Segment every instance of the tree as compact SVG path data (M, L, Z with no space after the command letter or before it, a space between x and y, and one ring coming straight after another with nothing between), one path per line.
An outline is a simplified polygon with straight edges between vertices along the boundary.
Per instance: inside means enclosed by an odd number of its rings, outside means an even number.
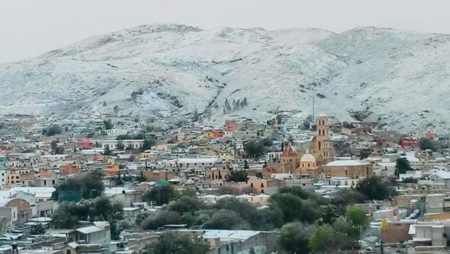
M150 190L145 193L143 197L144 201L151 202L152 202L156 205L161 206L159 205L167 204L176 197L175 192L173 188L169 185L166 186L156 186Z
M75 203L63 202L65 203L60 204L58 208L53 214L52 219L52 223L55 228L66 229L70 229L75 228L78 224L79 216L77 215L78 209L78 208Z
M420 150L427 150L429 149L433 151L436 151L436 147L435 142L432 141L432 140L424 138L421 138L418 143L419 145Z
M246 154L250 157L252 157L256 158L262 155L263 153L263 145L259 142L251 141L244 143L244 150Z
M99 197L93 200L78 203L68 202L62 203L52 216L52 223L55 228L62 229L70 229L75 228L78 224L79 220L102 221L107 221L110 223L111 231L111 237L116 240L120 234L120 228L116 226L120 220L123 220L123 206L118 203L112 203L107 197Z
M394 191L391 187L386 185L386 184L381 178L376 176L372 176L372 177L367 178L359 182L356 188L356 190L360 192L366 196L369 200L384 200L391 197L392 196Z
M114 126L113 125L111 120L109 119L105 119L107 120L103 120L103 122L105 130L108 130L113 129Z
M290 222L296 220L301 220L301 211L304 209L302 199L295 195L290 193L275 193L277 194L272 195L269 200L271 207L276 207L280 209L282 213L283 221L286 222Z
M82 174L71 177L65 180L59 185L57 187L55 193L55 199L58 200L58 194L62 191L68 191L82 193L82 198L87 199L91 199L101 195L104 189L104 186L102 180L103 175L100 170L96 170L86 174Z
M123 143L120 139L117 143L116 149L117 148L119 150L124 150L124 148L125 148Z
M229 111L230 113L232 109L230 104L227 98L226 99L224 105L224 112L228 113Z
M108 147L107 146L104 150L103 154L109 156L107 155L112 155L112 152L110 148Z
M46 136L52 136L57 135L62 133L62 127L56 124L54 124L50 126L46 128L45 127L42 131L42 134Z
M39 224L32 225L30 228L30 234L33 235L40 235L45 234L46 231L42 224L38 223Z
M51 150L54 151L57 149L58 145L58 144L57 140L53 140L50 145L51 146Z
M169 210L172 211L182 214L188 212L193 212L205 208L204 202L200 200L195 196L183 196L169 205Z
M244 169L249 169L249 165L247 160L244 160Z
M195 122L197 122L199 119L199 114L196 108L193 113L192 121Z
M348 246L351 241L351 238L340 232L336 232L332 226L328 224L325 224L318 227L310 239L308 245L310 249L314 252L321 253L336 253L340 251L343 247Z
M395 167L396 171L395 172L398 178L399 173L400 174L404 174L408 171L412 170L410 163L407 158L403 157L402 158L398 158L396 161L396 165Z
M157 213L153 215L148 216L143 220L141 224L141 228L145 230L154 230L159 229L159 228L169 224L177 224L181 223L181 218L179 214L175 212L171 211L167 211L165 210Z
M353 228L353 233L350 234L355 240L359 238L362 232L368 227L369 223L369 221L364 210L356 206L352 205L347 207L346 212L346 216L351 224Z
M340 207L345 207L350 204L362 203L363 202L368 198L363 194L359 192L352 189L341 189L332 196L331 203L333 204Z
M209 229L218 229L233 230L237 230L250 229L250 226L239 214L232 210L223 209L215 212L211 218L204 226L204 228Z
M290 253L309 253L310 249L308 245L310 238L314 232L314 227L310 225L304 224L300 222L293 222L284 225L281 229L280 236L280 244L283 249Z
M147 150L151 149L151 147L155 145L155 140L152 138L146 138L143 143L142 150Z
M411 177L407 177L409 178L404 178L402 182L406 184L407 183L417 183L418 181L418 179Z
M247 171L241 170L230 170L230 174L227 177L227 181L234 182L246 182L248 179L248 175Z
M146 246L142 252L142 254L189 254L193 253L198 254L205 254L209 250L209 246L208 242L202 241L201 239L194 237L191 234L187 233L169 231L163 233L159 236L158 240Z

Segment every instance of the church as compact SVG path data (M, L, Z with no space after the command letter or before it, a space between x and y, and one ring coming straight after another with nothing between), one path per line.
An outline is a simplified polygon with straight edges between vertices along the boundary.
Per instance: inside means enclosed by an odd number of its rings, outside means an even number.
M316 119L316 132L311 141L309 149L297 151L290 142L285 142L281 153L279 162L266 165L264 170L266 174L274 173L283 174L306 175L312 178L323 179L325 178L336 177L364 178L373 174L373 168L371 164L361 161L348 160L344 161L336 160L335 153L332 141L330 137L330 128L328 122L328 118L324 115L319 115Z

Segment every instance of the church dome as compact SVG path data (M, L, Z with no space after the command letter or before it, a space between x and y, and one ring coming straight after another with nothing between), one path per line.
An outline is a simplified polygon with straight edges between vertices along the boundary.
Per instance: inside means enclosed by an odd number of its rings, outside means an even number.
M316 160L314 156L307 152L308 153L306 153L302 156L300 161L303 162L316 162Z

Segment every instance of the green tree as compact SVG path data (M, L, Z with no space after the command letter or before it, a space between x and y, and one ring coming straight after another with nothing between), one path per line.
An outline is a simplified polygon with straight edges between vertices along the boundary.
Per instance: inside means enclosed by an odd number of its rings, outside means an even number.
M232 182L246 182L248 179L248 175L247 171L241 170L230 170L230 174L227 177L227 181Z
M78 225L79 217L77 214L78 212L78 208L76 204L74 203L65 202L60 204L58 208L53 214L52 219L52 223L55 228L64 229L70 229L74 228Z
M211 218L204 226L204 228L209 229L218 229L233 230L237 230L250 229L250 225L237 213L231 210L222 209L215 212Z
M372 176L372 177L367 178L359 182L356 188L356 190L360 192L366 196L369 200L384 200L389 198L393 195L394 191L392 187L388 186L380 177L376 176Z
M110 148L108 147L107 146L104 150L103 154L108 156L113 154L112 153L112 152Z
M311 250L315 253L336 253L340 250L346 246L348 246L351 241L351 238L340 232L336 232L332 226L328 224L325 224L318 227L310 239L308 245Z
M145 230L154 230L159 229L159 228L169 224L179 224L182 222L179 214L175 212L171 211L164 210L152 215L148 216L143 220L141 224L141 228Z
M56 135L61 134L63 129L62 128L60 125L54 124L50 126L46 128L45 127L42 131L42 134L46 136L52 136Z
M249 169L249 165L247 160L244 160L244 167L242 168L246 169Z
M310 225L299 222L293 222L284 225L281 229L280 236L280 246L286 251L293 254L298 253L309 253L310 249L308 245L310 238L314 232L314 227Z
M264 149L263 148L263 144L260 142L253 141L249 141L244 144L244 150L247 155L247 156L255 158L260 157L263 153Z
M58 200L58 194L62 191L82 192L82 198L87 199L94 198L101 195L104 189L104 186L102 180L103 175L100 170L96 170L86 174L82 174L71 177L65 180L59 185L57 187L55 193L55 200Z
M172 186L168 185L166 186L156 186L150 190L145 193L143 197L144 201L149 202L153 202L153 204L158 205L168 204L170 201L175 199L176 195L174 190Z
M346 212L346 216L351 224L354 230L352 234L350 234L355 240L359 239L360 236L363 231L366 230L369 225L369 221L364 210L359 207L352 205L347 207Z
M117 143L117 149L120 150L124 150L125 148L125 147L122 141L120 139Z
M296 220L302 220L302 216L301 212L304 208L303 204L302 199L295 195L290 193L276 193L270 197L269 201L271 207L276 207L280 209L283 215L283 222L290 222Z
M204 202L198 199L197 197L193 196L184 196L173 202L171 202L169 206L169 210L182 214L188 212L192 212L206 208Z
M418 181L418 179L411 177L410 177L403 179L403 181L401 182L406 183L417 183Z
M114 126L113 125L111 120L109 119L105 119L107 120L103 120L103 122L105 130L108 130L113 129Z
M209 249L209 244L206 242L194 237L188 233L168 231L163 233L159 236L158 240L149 245L146 246L142 252L142 254L194 254L205 254Z
M151 149L151 147L155 145L155 140L152 138L146 138L143 143L142 150L147 150Z
M332 195L331 203L337 206L341 207L345 207L350 204L362 203L366 201L367 197L363 194L353 189L342 189Z
M403 174L407 172L408 171L412 170L410 163L407 158L403 157L396 159L396 161L395 172L397 176L397 178L399 174Z
M43 225L39 223L38 224L32 225L30 228L30 234L33 235L40 235L45 234L46 231Z
M418 143L419 145L420 150L427 150L429 149L433 151L436 151L436 147L435 142L434 142L431 140L425 138L421 138Z

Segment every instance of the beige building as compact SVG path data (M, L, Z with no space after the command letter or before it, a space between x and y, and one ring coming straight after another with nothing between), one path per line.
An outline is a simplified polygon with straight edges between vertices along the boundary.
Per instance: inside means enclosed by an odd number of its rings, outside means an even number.
M373 168L372 164L364 161L352 160L337 160L328 163L322 167L325 177L338 177L361 178L365 178L373 175Z
M334 148L331 140L329 136L329 130L330 130L327 117L323 115L319 115L316 120L316 134L313 138L310 147L310 152L316 159L320 164L326 163L334 160L335 156Z

